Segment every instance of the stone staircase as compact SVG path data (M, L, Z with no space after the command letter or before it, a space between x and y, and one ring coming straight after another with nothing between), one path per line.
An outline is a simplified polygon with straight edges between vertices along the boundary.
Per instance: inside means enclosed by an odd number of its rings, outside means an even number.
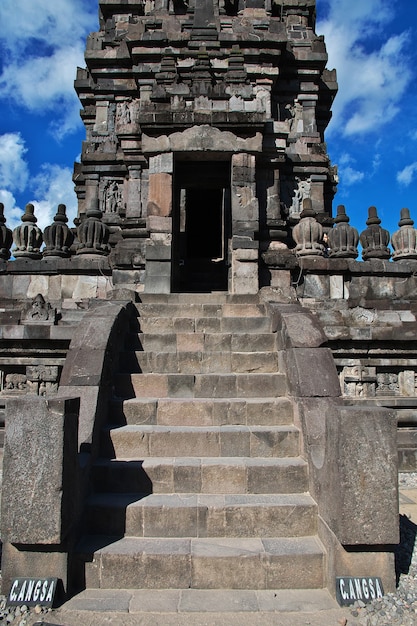
M292 400L286 395L286 375L281 371L277 335L271 331L271 321L257 296L231 296L224 294L196 294L144 295L138 307L138 329L131 334L121 361L124 369L116 377L111 423L102 431L101 454L93 469L93 491L89 500L85 523L87 533L79 547L87 589L321 589L325 579L325 552L317 536L317 506L308 492L307 465L300 455L300 433L294 425Z

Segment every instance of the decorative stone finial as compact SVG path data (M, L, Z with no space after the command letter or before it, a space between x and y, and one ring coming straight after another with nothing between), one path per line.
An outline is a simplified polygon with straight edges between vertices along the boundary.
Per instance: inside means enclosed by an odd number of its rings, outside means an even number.
M13 241L15 245L15 249L13 249L13 255L16 257L27 257L33 259L39 259L43 257L40 251L43 241L42 232L36 224L37 220L34 214L34 205L30 203L26 205L24 216L22 216L22 224L17 227L13 231Z
M67 225L68 219L66 215L66 207L63 203L58 206L57 212L54 218L54 223L44 229L44 239L46 246L44 253L44 256L55 256L64 258L70 256L70 248L74 240L74 236L70 229Z
M6 220L4 216L4 204L0 202L0 259L8 260L11 256L10 249L13 241L12 232L5 224Z
M325 248L321 242L323 238L323 229L321 225L317 220L312 206L312 202L310 198L303 199L303 209L301 213L300 220L293 228L293 238L297 245L295 251L297 256L324 256Z
M87 211L85 219L80 224L77 229L77 233L79 242L78 248L75 254L108 255L110 251L110 247L108 243L110 232L107 226L101 220L102 214L97 206L93 206Z
M372 258L385 259L389 259L391 255L390 251L388 247L390 239L390 235L388 231L380 227L381 221L377 214L377 209L372 205L368 210L368 219L366 223L368 227L360 235L360 242L363 249L362 256L365 261Z
M392 246L394 250L393 255L393 260L395 261L405 259L417 259L417 232L414 226L414 222L410 217L410 213L408 208L402 208L400 215L400 220L398 224L400 229L393 234L391 240Z
M329 249L329 256L337 258L356 258L358 255L358 251L357 247L359 240L359 235L357 230L349 224L349 218L343 205L339 205L337 208L337 214L334 220L335 226L328 234L330 251Z

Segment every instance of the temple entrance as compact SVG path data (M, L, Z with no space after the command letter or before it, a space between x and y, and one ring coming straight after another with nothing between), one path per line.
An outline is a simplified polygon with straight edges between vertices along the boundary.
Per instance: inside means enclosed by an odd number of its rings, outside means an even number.
M172 291L206 292L228 290L228 242L230 238L230 165L229 161L213 162L197 162L181 161L176 163L174 175L173 240Z

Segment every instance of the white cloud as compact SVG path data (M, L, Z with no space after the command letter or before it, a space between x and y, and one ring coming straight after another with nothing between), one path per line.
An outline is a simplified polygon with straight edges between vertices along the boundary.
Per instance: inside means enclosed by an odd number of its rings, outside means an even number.
M409 165L404 168L404 169L397 173L397 182L401 185L408 187L412 183L415 178L417 174L417 162L414 162Z
M79 110L80 106L73 86L77 66L85 66L84 57L85 39L88 33L97 28L97 0L53 0L0 0L0 21L2 25L0 33L0 42L2 50L0 84L0 97L7 99L19 107L23 107L31 112L43 113L53 111L50 127L56 137L60 137L80 127Z
M86 33L94 28L97 12L97 0L1 0L0 9L0 18L2 25L0 36L11 56L22 56L22 48L26 51L36 42L45 46L56 48L67 47L75 41L84 38Z
M45 57L29 58L23 61L17 61L7 66L0 77L0 97L7 98L19 106L24 106L28 111L42 113L46 111L56 110L61 120L64 112L64 121L57 124L61 137L80 125L79 111L80 105L73 86L77 66L82 65L83 61L83 49L81 43L69 48L57 49L51 56Z
M349 166L342 169L340 174L340 178L342 182L347 186L351 186L363 180L365 176L364 173L354 169Z
M65 204L67 208L68 225L71 227L77 214L77 199L74 190L74 185L72 181L72 171L68 168L63 168L57 165L52 165L46 164L42 166L41 172L32 180L35 186L34 198L30 201L35 205L35 215L38 221L37 223L41 230L52 223L57 210L58 204Z
M387 0L332 0L319 0L318 8L326 6L328 10L326 18L317 24L317 33L324 34L329 56L328 68L336 67L338 76L339 90L332 108L333 112L333 119L329 128L330 133L338 132L350 136L380 129L397 115L401 101L412 76L406 51L410 38L408 31L386 37L384 27L394 16L395 6Z
M62 100L75 99L73 84L76 68L82 63L83 52L81 44L74 47L57 49L51 56L45 57L30 58L23 62L8 65L0 78L0 95L8 96L31 111L39 111L45 107L52 108Z
M338 171L340 182L344 187L352 186L357 183L363 180L365 176L365 173L355 168L355 159L351 155L347 153L343 153L340 157L338 163Z
M7 220L7 225L12 229L19 224L24 211L18 205L14 194L23 192L27 194L32 193L33 199L29 201L34 204L39 227L43 230L47 226L52 223L59 203L66 204L70 227L77 214L77 200L72 179L72 170L55 164L44 164L37 175L29 178L29 169L25 157L27 150L24 140L19 133L8 133L0 136L0 200L4 205L5 209L4 213Z
M23 191L27 185L29 174L28 168L24 156L27 151L24 140L19 133L7 133L0 136L0 186L15 191Z

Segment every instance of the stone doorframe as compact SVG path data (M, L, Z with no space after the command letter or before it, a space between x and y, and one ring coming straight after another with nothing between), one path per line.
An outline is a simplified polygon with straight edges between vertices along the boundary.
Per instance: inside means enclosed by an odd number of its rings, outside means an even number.
M231 158L231 233L229 254L230 266L228 282L228 292L235 294L250 294L257 293L259 288L258 271L258 241L254 238L259 229L259 204L256 195L255 175L256 171L256 154L262 151L262 133L256 132L247 138L240 137L229 131L223 131L208 125L193 127L180 132L154 137L142 134L142 148L149 161L149 186L147 208L147 226L150 234L146 247L146 262L145 293L170 293L172 288L172 248L173 226L172 212L173 208L174 162L179 153L187 153L209 162L217 159L218 153Z

